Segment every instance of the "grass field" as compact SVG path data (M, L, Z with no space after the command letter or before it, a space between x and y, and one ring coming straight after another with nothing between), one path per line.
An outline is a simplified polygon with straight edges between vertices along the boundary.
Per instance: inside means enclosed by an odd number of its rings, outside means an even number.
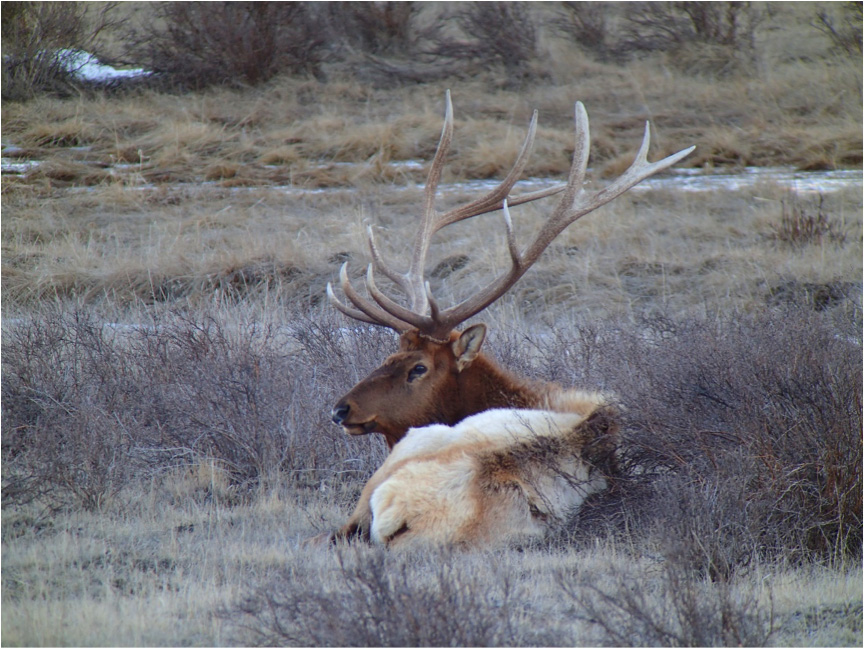
M2 643L9 646L295 645L300 646L709 646L861 646L862 195L860 183L824 192L796 192L773 181L720 190L681 191L672 184L631 192L567 229L512 291L477 319L491 325L487 349L504 365L529 377L617 393L624 404L621 471L614 490L596 497L542 543L493 551L392 554L370 546L308 547L302 540L342 524L387 450L381 439L348 437L328 419L331 405L396 347L394 335L350 323L326 304L325 287L346 260L353 278L365 272L367 223L388 257L400 260L419 214L426 161L434 154L448 87L455 107L456 137L439 199L444 206L471 199L479 183L504 177L519 148L533 108L540 110L537 144L526 174L545 183L563 180L572 154L572 102L584 101L592 124L591 187L600 187L627 168L650 118L654 160L695 143L697 151L679 166L706 175L758 166L806 170L861 169L861 63L832 56L791 10L787 23L760 34L761 66L738 76L686 71L659 55L628 64L600 63L551 41L545 73L515 89L494 72L475 78L379 90L349 77L276 79L260 87L179 94L149 90L3 103L3 158L40 162L24 173L2 175L2 217ZM439 302L453 304L508 264L503 219L492 213L452 227L432 243L428 276ZM530 240L555 200L513 209L517 239Z

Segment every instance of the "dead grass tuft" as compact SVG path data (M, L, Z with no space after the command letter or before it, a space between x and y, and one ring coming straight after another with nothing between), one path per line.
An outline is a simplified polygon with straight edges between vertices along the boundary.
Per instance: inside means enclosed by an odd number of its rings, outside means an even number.
M226 163L213 163L204 170L204 176L206 180L215 180L232 179L236 177L240 169L240 166L236 164Z
M25 141L34 143L36 147L64 147L85 146L91 144L98 139L98 132L94 125L90 123L79 114L57 123L37 122L22 135Z
M55 161L41 165L29 174L28 180L38 182L44 179L60 186L68 186L75 185L87 187L114 182L115 177L110 170L72 161Z
M772 231L770 237L778 242L791 246L818 245L824 241L838 245L842 245L846 239L846 234L841 226L824 211L824 196L820 195L816 201L808 201L800 199L794 195L781 202L781 215L778 222L771 225Z

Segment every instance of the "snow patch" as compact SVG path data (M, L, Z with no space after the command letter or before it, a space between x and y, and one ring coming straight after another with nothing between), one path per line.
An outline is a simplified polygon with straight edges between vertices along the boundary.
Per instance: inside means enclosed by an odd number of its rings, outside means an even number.
M71 74L79 79L96 83L106 83L119 80L149 76L151 72L142 68L119 70L109 65L101 63L96 56L85 51L80 50L62 49L57 51L56 58L62 67Z

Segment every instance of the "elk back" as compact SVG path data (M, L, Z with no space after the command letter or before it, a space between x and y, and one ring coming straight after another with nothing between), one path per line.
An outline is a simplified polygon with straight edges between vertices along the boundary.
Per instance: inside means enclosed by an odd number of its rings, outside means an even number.
M595 405L587 414L546 410L496 409L474 415L453 426L435 425L411 429L371 480L379 483L370 497L372 541L394 547L424 544L483 547L539 537L571 515L588 496L607 488L606 474L613 463L617 427L615 414L602 395L593 395Z

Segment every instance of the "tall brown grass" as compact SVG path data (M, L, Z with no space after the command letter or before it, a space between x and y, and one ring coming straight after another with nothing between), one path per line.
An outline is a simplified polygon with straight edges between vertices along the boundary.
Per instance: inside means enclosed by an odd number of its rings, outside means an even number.
M73 193L55 186L58 180L43 178L44 185L6 186L3 223L3 288L7 309L57 297L127 305L250 301L268 295L313 306L323 300L326 283L334 279L342 262L350 259L349 272L360 273L366 264L365 223L381 228L378 238L383 250L400 263L400 242L411 238L421 192L415 187L385 191L359 178L356 190L286 194L280 189L220 185L136 188L111 182ZM663 191L625 197L566 231L515 289L522 313L542 310L549 318L576 308L600 314L623 314L661 307L679 312L698 312L721 297L731 306L748 309L794 297L795 287L814 293L821 287L839 297L857 282L861 267L860 195L853 190L825 194L821 208L827 235L789 248L777 238L790 224L784 225L784 203L792 209L788 194L779 187L766 186L738 191L679 195ZM502 224L492 215L475 223L453 226L449 235L433 242L432 265L455 255L468 258L451 278L429 277L442 299L454 300L484 282L507 262ZM514 211L518 238L525 241L538 227L551 205L530 205ZM474 192L462 189L443 196L445 201L469 200ZM813 210L804 199L796 209ZM241 174L220 182L241 181Z
M458 128L480 143L498 142L509 129L525 127L532 108L540 108L544 140L555 143L550 150L540 150L528 174L562 174L567 170L566 157L559 154L572 140L572 103L579 98L590 108L595 144L593 165L618 164L648 118L654 122L659 154L668 153L681 142L697 142L697 154L684 163L693 166L793 165L803 169L848 167L861 165L861 71L853 62L829 57L824 43L822 57L808 52L794 59L767 52L757 72L719 77L688 73L659 58L615 64L594 61L563 45L550 46L545 70L517 89L496 87L494 73L470 79L455 78L406 87L375 89L348 77L336 77L325 82L281 76L253 90L218 88L188 96L141 90L121 96L89 95L63 100L41 97L23 103L6 102L2 127L3 140L25 148L38 159L69 157L69 146L90 146L87 162L98 167L121 161L136 163L143 177L156 182L202 180L212 161L231 162L251 171L257 182L285 182L286 176L266 168L274 161L272 150L291 151L276 157L292 171L304 171L303 162L338 161L363 162L382 151L392 160L428 159L440 128L441 100L445 88L451 88L456 102ZM485 150L478 165L474 142L464 142L451 155L459 178L484 177L508 164L509 147ZM785 27L784 52L818 41Z

